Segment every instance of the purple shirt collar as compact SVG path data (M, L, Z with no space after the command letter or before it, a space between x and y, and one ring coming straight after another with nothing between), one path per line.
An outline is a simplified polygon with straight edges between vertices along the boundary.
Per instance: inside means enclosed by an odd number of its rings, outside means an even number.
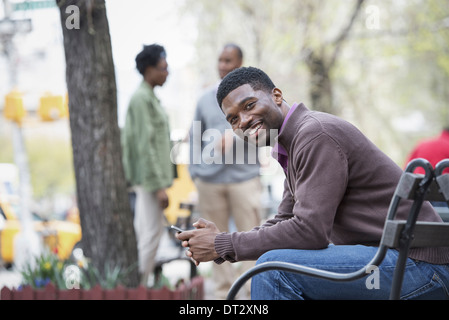
M284 171L285 172L287 172L287 165L288 163L287 152L283 146L276 142L272 150L272 155L280 164ZM294 103L287 114L280 129L279 135L281 133L286 123L298 105L298 103Z

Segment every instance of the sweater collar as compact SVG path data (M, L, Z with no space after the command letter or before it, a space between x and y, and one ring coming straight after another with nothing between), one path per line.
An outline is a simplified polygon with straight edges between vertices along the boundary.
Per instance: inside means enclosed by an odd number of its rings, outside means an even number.
M300 122L310 110L302 103L300 103L292 110L290 110L288 115L285 119L277 139L278 143L286 152L288 154L290 149L293 138L297 131L297 126L293 124Z
M303 116L301 115L304 111L308 111L304 105L295 103L290 109L285 118L282 125L276 142L272 150L272 157L276 159L279 163L285 172L287 171L288 159L288 150L289 150L293 135L296 130L292 128L292 123L295 123L297 118Z

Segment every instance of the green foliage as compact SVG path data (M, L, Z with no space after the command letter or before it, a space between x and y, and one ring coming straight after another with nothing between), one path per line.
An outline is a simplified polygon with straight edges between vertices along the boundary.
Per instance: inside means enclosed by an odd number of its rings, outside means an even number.
M21 272L22 278L22 286L30 285L33 288L43 288L50 282L60 289L66 289L65 280L63 276L63 272L68 263L67 261L60 260L56 254L46 250L42 255L38 256L30 263L26 264Z
M24 130L24 137L33 192L34 199L40 199L54 196L55 194L72 195L75 193L75 181L73 165L73 160L71 143L70 139L64 139L58 136L50 136L29 134L25 127ZM14 154L12 130L4 130L0 135L0 144L2 147L0 154L0 163L14 163Z
M79 256L73 259L61 260L56 253L46 250L46 251L24 266L20 272L22 276L22 286L30 286L35 289L39 288L43 288L50 282L60 289L90 289L97 285L105 289L112 289L123 283L130 270L124 270L117 266L111 266L108 262L105 266L103 277L98 269L93 266L89 263L88 259L83 256Z
M26 142L26 148L28 155L30 172L34 198L41 198L50 197L55 194L63 194L70 195L74 193L75 185L72 152L70 141L66 141L62 139L58 139L42 137L33 138L29 137Z
M105 289L112 289L123 283L128 271L123 271L120 267L116 266L111 266L108 262L104 267L104 277L102 277L99 270L90 264L84 267L80 268L81 272L80 287L86 289L90 289L98 284Z

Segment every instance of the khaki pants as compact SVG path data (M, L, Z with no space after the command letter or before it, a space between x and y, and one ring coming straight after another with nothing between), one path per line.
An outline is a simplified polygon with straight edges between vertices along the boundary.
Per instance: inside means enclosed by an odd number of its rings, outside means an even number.
M136 234L138 253L138 259L139 271L141 275L141 283L144 287L148 285L148 280L153 276L155 264L155 260L158 248L164 229L164 221L163 210L161 209L155 193L149 192L142 187L136 186L134 189L136 193L136 199L134 221L134 226Z
M238 231L248 231L260 224L261 206L261 198L262 186L259 177L240 183L222 184L216 184L204 182L199 179L195 179L195 183L198 193L198 208L202 217L215 223L218 228L221 232L228 232L230 219L232 217ZM218 299L225 299L232 283L236 280L239 275L255 265L255 261L246 261L233 264L226 262L220 265L213 263L213 277L215 288L215 297ZM250 280L246 284L243 298L250 299Z

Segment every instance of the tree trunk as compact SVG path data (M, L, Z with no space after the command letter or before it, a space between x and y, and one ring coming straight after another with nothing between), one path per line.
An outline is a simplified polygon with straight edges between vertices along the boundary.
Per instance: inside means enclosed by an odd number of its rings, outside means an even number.
M325 112L333 114L338 114L338 112L335 108L333 101L332 84L329 73L330 69L324 57L318 56L311 52L309 56L306 59L306 64L308 68L310 76L310 85L309 92L313 110Z
M117 101L115 75L107 16L104 0L56 0L60 9L66 61L66 76L69 98L70 124L71 130L77 195L82 231L82 246L85 254L104 277L106 264L112 267L119 267L123 270L131 270L125 280L124 285L132 287L137 286L139 282L137 263L137 250L132 213L130 208L121 157L120 132L117 119Z

